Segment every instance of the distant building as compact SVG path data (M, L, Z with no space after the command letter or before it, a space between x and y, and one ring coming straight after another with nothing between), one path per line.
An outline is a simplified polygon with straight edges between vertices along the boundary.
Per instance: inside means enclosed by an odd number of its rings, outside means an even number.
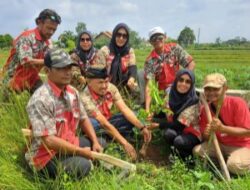
M112 32L108 31L103 31L105 32L101 32L95 37L95 41L96 41L101 38L106 38L110 40L112 37Z
M99 49L103 46L106 45L108 45L112 37L112 32L106 31L102 32L100 32L94 39L94 46Z

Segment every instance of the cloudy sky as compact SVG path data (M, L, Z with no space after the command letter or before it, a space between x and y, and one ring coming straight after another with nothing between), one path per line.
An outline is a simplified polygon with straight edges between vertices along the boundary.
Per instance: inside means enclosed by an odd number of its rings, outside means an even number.
M124 22L128 24L130 28L138 32L141 37L147 37L148 30L155 26L162 26L169 37L177 38L181 30L186 26L194 30L196 37L200 28L200 42L214 42L218 36L223 40L231 39L237 36L245 37L250 41L250 0L151 0L62 0L1 0L0 3L1 10L0 15L0 34L8 33L15 37L26 28L34 28L36 24L34 20L43 8L51 8L57 11L62 18L62 22L55 34L53 38L55 39L65 30L75 31L77 22L82 22L86 23L88 29L93 32L98 33L105 30L112 30L117 23Z

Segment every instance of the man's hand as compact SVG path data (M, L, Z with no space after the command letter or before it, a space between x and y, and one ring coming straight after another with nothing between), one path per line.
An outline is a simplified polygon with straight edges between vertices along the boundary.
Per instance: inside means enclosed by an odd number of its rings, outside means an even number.
M210 124L211 125L211 129L216 132L217 131L221 132L224 126L221 121L217 118L213 118Z
M93 142L92 149L93 151L98 152L102 152L103 150L102 146L98 143L100 142L95 142L94 144Z
M138 87L138 85L133 77L130 77L127 83L128 87L132 90L133 90Z
M86 80L84 76L80 76L78 79L79 83L82 84L86 84Z
M136 160L137 156L137 154L134 148L131 144L127 142L124 146L123 146L126 152L132 160Z
M159 123L153 122L151 122L147 129L152 130L158 128L159 128Z
M85 148L79 147L78 146L77 153L77 154L82 156L88 159L94 160L92 159L94 159L92 155L91 150L89 147L83 147Z
M144 138L144 142L148 142L147 143L151 141L152 136L151 131L148 130L148 128L144 127L141 132L142 132L142 134Z
M211 125L209 124L207 124L205 129L204 132L204 136L208 138L210 136L211 132Z

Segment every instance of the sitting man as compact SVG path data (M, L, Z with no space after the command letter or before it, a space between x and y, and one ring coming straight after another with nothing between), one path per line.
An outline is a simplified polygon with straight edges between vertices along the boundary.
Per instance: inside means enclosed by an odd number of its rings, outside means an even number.
M123 146L128 155L133 159L136 159L137 155L134 147L123 137L128 137L132 132L132 127L135 126L139 129L143 135L145 143L151 141L151 133L137 118L132 110L126 105L121 96L118 90L114 85L110 83L106 68L95 66L93 66L88 69L86 73L87 83L88 84L84 91L80 93L80 96L85 108L96 131L99 131L102 127ZM111 111L113 104L116 106L121 113L116 114L112 115Z
M215 132L223 154L226 159L227 166L230 172L236 174L243 174L250 171L250 113L247 106L246 102L242 99L238 97L225 96L223 100L222 106L219 114L219 118L212 118L212 120L209 124L206 117L205 109L201 110L200 126L201 132L205 141L203 144L195 146L193 150L194 154L197 154L204 157L207 146L207 141L212 131ZM223 75L218 73L214 73L206 76L203 87L206 99L210 104L210 108L212 116L214 116L216 112L216 108L218 104L218 101L223 92L223 88L227 89L227 83L226 79ZM209 147L209 152L207 154L213 157L216 156L214 148L212 144L210 149Z
M45 69L48 78L48 82L43 84L39 89L37 89L29 101L27 107L28 115L31 123L32 133L33 136L29 150L25 155L26 159L31 167L39 171L39 173L53 177L57 176L58 167L61 166L67 173L76 175L76 177L81 177L89 173L91 166L91 162L88 160L92 159L91 150L96 151L101 151L102 147L98 141L98 140L91 124L87 116L84 108L79 98L78 92L68 84L70 83L72 76L71 68L73 64L68 54L63 50L54 48L49 50L45 57ZM77 138L76 133L78 125L79 125L86 135L86 137ZM100 140L101 144L105 145L105 142Z

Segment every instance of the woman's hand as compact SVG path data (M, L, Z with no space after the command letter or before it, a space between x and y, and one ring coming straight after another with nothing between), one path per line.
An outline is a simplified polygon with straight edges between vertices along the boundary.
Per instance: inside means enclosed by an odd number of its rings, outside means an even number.
M128 87L132 90L135 90L138 86L138 85L134 78L132 77L130 77L127 83Z

